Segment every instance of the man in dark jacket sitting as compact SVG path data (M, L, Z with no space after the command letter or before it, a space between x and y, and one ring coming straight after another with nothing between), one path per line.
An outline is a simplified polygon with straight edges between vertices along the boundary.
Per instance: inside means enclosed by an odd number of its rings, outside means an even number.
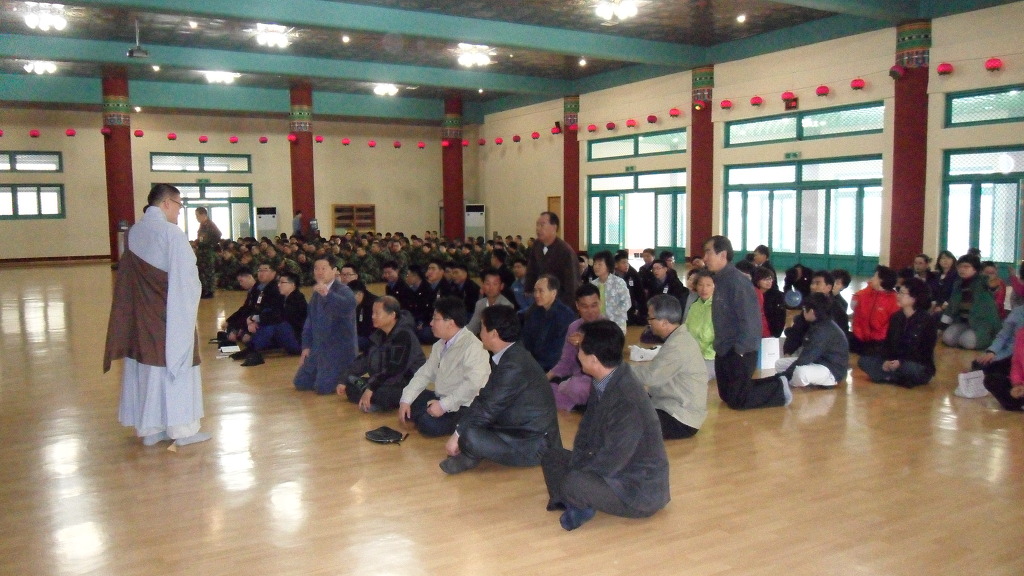
M762 380L782 378L793 387L816 386L834 387L840 381L845 379L849 363L849 349L845 334L831 317L832 298L822 293L812 293L802 302L802 316L808 326L798 357L784 357L777 361L775 366L777 374Z
M487 382L460 419L455 431L446 444L447 458L439 464L447 474L456 474L474 467L484 458L507 466L535 466L540 464L542 455L552 446L561 448L556 406L552 390L544 371L519 341L520 328L516 310L510 306L497 305L483 308L480 336L483 345L492 354L490 375Z
M411 312L402 309L397 299L391 296L383 296L374 301L372 315L375 331L371 334L368 350L358 356L349 368L347 375L337 387L337 394L346 396L351 402L358 403L362 412L373 412L397 409L402 391L419 368L425 363L426 359L415 332L415 324Z
M280 347L290 354L298 356L301 352L301 334L307 315L307 302L299 287L300 279L295 273L286 272L276 280L280 297L277 301L281 309L274 313L264 310L257 318L249 320L249 329L252 334L247 357L242 366L253 366L263 364L264 360L260 352L275 347Z

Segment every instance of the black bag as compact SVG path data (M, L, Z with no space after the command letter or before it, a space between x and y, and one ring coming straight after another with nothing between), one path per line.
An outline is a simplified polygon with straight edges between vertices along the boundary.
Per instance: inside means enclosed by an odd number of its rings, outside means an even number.
M408 437L408 434L404 434L387 426L383 426L365 433L365 437L372 442L382 444L399 444Z

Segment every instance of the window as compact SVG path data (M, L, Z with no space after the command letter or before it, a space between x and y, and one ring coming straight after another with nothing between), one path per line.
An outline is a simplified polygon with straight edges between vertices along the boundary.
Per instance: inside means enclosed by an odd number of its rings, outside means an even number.
M726 123L726 147L769 143L881 132L884 127L884 103L873 103L868 105L793 113L774 117L730 122Z
M591 252L624 248L634 251L650 248L675 251L680 258L686 245L686 171L670 171L620 175L596 176L589 179L588 245Z
M681 153L685 152L687 148L687 131L683 129L670 131L647 133L631 136L589 141L588 146L588 160L592 161L619 158Z
M0 152L0 171L21 172L63 172L61 152Z
M179 154L151 153L151 170L157 172L205 172L244 173L251 172L251 163L249 155L225 155Z
M188 184L174 184L180 191L185 205L184 216L177 222L191 240L195 240L198 229L198 223L195 218L195 209L202 206L207 208L209 216L219 228L225 238L236 238L256 235L258 231L253 228L252 186L248 184L224 184L190 183Z
M979 92L959 93L947 94L946 117L946 127L1020 121L1024 121L1024 86L1018 85Z
M46 219L65 218L63 186L57 185L0 185L0 219Z

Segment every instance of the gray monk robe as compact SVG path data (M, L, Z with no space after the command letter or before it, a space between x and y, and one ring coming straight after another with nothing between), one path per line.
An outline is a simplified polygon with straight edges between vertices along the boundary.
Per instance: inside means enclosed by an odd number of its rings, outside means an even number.
M143 437L164 432L172 439L190 437L198 432L203 412L201 380L197 347L196 318L201 290L196 265L196 258L183 232L167 220L157 207L148 207L143 217L126 235L126 251L119 263L108 330L103 372L109 371L112 360L124 358L119 415L122 424L135 427L138 435Z

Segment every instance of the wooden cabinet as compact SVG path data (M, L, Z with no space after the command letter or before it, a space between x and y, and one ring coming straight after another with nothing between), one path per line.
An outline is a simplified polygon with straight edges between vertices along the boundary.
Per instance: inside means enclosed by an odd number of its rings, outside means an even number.
M343 234L350 231L367 232L374 232L376 227L375 204L334 204L332 206L333 228L335 234Z

